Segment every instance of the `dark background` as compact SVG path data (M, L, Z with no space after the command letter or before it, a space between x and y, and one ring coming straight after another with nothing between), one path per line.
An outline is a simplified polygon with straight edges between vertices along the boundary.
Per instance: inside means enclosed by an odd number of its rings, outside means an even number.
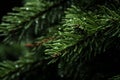
M14 7L18 7L23 5L23 0L0 0L0 23L2 18L5 14L6 16L6 13L12 11L13 6Z

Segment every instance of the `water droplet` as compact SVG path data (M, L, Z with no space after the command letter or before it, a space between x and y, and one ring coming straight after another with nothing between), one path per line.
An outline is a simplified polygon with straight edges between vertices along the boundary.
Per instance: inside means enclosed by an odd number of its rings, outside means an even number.
M16 65L14 66L17 68L20 66Z

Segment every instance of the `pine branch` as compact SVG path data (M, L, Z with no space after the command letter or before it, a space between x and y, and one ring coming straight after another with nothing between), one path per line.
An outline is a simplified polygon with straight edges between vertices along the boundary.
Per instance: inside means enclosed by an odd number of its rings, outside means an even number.
M58 31L53 34L54 35L49 37L54 37L54 39L47 39L45 35L44 39L37 43L32 44L33 48L32 53L33 51L33 55L29 55L26 59L26 57L19 60L15 62L4 62L0 64L0 70L1 68L0 74L0 78L4 80L12 80L17 78L19 80L20 77L29 72L31 72L31 70L35 70L38 67L45 70L46 68L48 73L49 72L48 68L50 67L47 65L54 65L57 70L56 74L58 77L59 75L62 80L66 79L77 80L81 79L83 80L94 79L96 78L92 75L96 74L93 71L91 75L91 67L88 63L97 56L97 55L102 54L109 49L115 45L119 43L120 45L120 43L116 41L119 40L120 36L120 28L119 30L120 24L120 17L117 12L111 10L103 6L99 10L95 11L94 12L90 11L85 12L74 6L73 6L66 11L65 19L64 17L62 24L58 26ZM42 79L42 76L40 76L40 79L44 80L47 78ZM22 77L21 79L27 79ZM56 5L57 6L52 6L54 7L58 6ZM17 67L14 66L17 65ZM99 72L98 75L100 75ZM46 76L46 75L47 74L43 75ZM50 31L48 34L49 35Z
M106 11L103 13L107 16L105 17L104 15L98 16L98 14L94 14L90 12L86 13L81 11L80 12L78 8L73 7L71 8L70 8L68 13L67 13L65 22L66 22L63 26L63 30L60 30L59 32L59 36L60 36L57 40L53 41L50 43L45 45L48 49L44 50L47 55L51 55L53 57L57 55L58 59L60 56L61 60L59 66L60 68L59 73L61 77L66 77L70 78L74 80L79 79L83 79L88 77L85 77L91 74L85 75L87 73L83 67L84 66L90 61L98 55L101 54L107 50L111 48L110 47L114 46L114 44L119 44L117 43L116 42L117 38L119 38L119 23L120 16L115 12L110 10L110 9L103 7L101 12ZM81 70L83 70L84 73L83 74ZM77 15L76 14L76 13L81 13ZM72 68L75 66L76 66L76 68ZM54 62L54 60L50 61L53 62ZM83 76L80 75L84 74L83 75ZM77 34L74 33L76 32ZM77 28L76 26L77 24Z
M31 68L29 64L34 64L36 62L33 60L33 56L31 60L30 57L29 58L22 58L21 60L18 61L13 63L14 62L6 61L0 64L1 70L0 70L2 73L0 73L1 74L0 77L1 79L3 79L3 80L12 80L17 78L17 80L19 80L18 78L19 78L19 77L23 71L29 70ZM18 78L17 78L18 77Z
M33 39L36 35L37 37L41 35L42 35L42 30L46 30L47 28L48 27L49 27L55 23L56 23L56 20L60 21L62 14L63 16L63 12L65 8L66 7L67 7L66 3L67 1L62 0L54 4L49 2L48 3L44 1L38 2L27 2L25 6L20 8L15 8L13 9L13 13L8 13L8 15L3 18L3 21L1 25L1 33L4 33L0 35L5 35L6 37L4 41L4 42L11 41L17 41L15 40L19 41L24 40L27 36L28 40L30 37L31 41L33 36ZM52 11L57 11L56 8L60 8L58 9L59 11L58 16L56 15L58 14ZM32 29L35 31L30 31ZM63 11L60 10L63 9ZM49 19L52 18L52 20ZM46 23L44 22L45 20L46 22ZM14 37L14 39L11 38ZM49 7L48 5L49 3ZM16 39L15 37L16 35ZM34 26L36 27L33 27ZM45 26L47 27L44 27Z

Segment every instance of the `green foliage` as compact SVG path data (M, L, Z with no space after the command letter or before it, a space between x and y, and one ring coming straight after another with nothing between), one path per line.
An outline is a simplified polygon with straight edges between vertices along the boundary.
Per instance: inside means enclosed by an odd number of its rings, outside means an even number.
M120 80L120 75L116 75L118 76L114 76L108 80Z
M50 79L59 80L119 80L119 72L114 72L110 71L111 68L106 71L107 67L113 67L105 64L106 60L99 64L99 56L107 54L107 58L114 54L119 54L114 52L106 54L111 49L120 49L120 44L119 40L120 36L120 19L119 12L120 14L120 9L112 9L114 8L109 6L100 5L96 4L94 9L92 5L97 2L94 0L91 1L87 0L80 0L82 1L74 0L67 1L61 0L58 1L54 0L34 0L28 1L26 0L25 6L21 7L13 8L13 12L9 12L6 16L3 17L3 20L0 26L0 33L5 37L0 48L0 55L1 59L0 66L0 79L3 80L46 80ZM7 56L9 55L15 56L16 60L14 61L10 60ZM119 65L119 56L115 56L118 62L114 63ZM111 64L115 62L111 62L107 62ZM101 59L105 57L100 57Z
M9 45L5 45L1 44L0 47L0 61L7 60L7 59L10 60L15 61L19 59L19 57L22 57L27 55L28 52L24 46L20 46L19 44ZM26 54L24 54L25 52Z
M24 7L18 8L13 8L13 12L12 13L8 13L8 15L3 17L3 22L1 24L1 33L4 33L1 35L5 35L7 37L4 40L4 42L10 42L8 41L13 42L11 41L21 42L21 40L28 41L34 40L35 38L40 36L43 35L44 35L43 30L45 31L47 27L51 26L57 22L55 21L59 21L62 15L62 12L64 12L60 10L62 10L61 6L64 6L64 4L57 7L56 6L62 2L59 2L55 4L55 5L51 2L40 1L34 0L36 1L30 1L26 3ZM58 12L56 13L52 12L54 11ZM47 15L48 13L49 15L49 16ZM46 24L45 22L46 20Z

